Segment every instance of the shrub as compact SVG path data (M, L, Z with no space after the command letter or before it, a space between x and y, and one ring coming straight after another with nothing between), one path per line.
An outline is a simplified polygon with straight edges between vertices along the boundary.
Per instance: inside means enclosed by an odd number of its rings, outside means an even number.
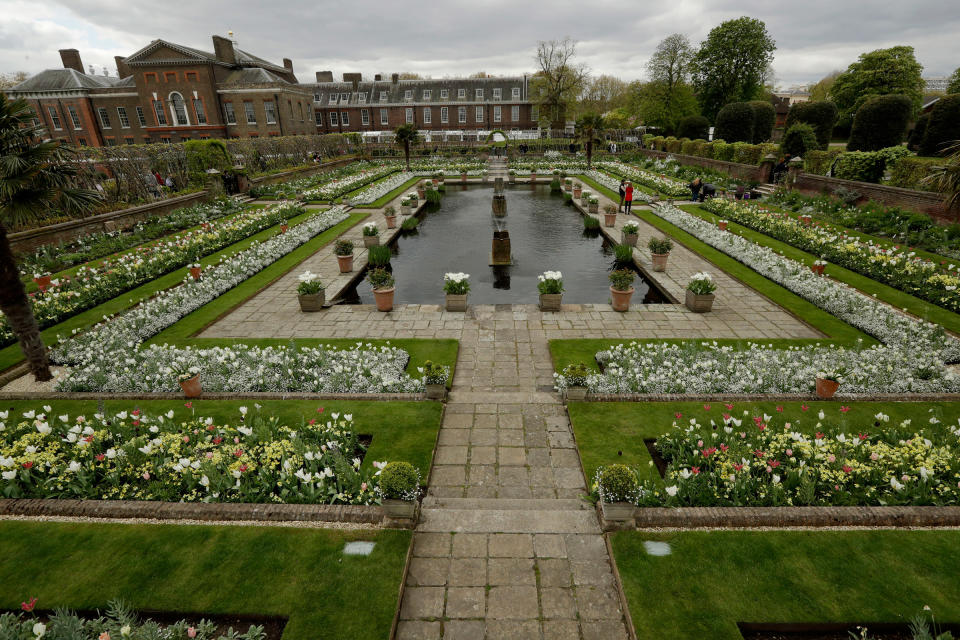
M212 168L223 172L231 167L232 161L225 142L220 139L211 139L207 140L189 140L184 142L184 152L191 184L203 184L206 170Z
M403 221L400 226L402 231L409 232L415 230L419 224L420 220L416 217L409 217Z
M885 160L881 154L874 152L847 152L840 155L835 165L834 176L842 179L876 183L882 178L885 166Z
M836 105L828 100L819 102L805 102L796 104L791 107L787 117L785 127L788 131L794 124L803 123L809 124L814 128L819 148L823 150L827 150L837 120L838 112Z
M620 269L610 272L609 279L614 289L618 291L628 291L631 287L635 279L636 275L634 271L630 269Z
M650 147L656 150L663 150L664 138L663 136L653 136L648 143Z
M902 144L907 125L913 111L913 105L909 97L902 95L886 95L870 99L857 110L847 147L848 151L873 151Z
M671 240L665 237L661 238L653 237L648 242L648 248L652 254L656 254L660 255L669 253L672 249L673 245Z
M392 252L389 246L383 245L376 245L368 248L368 262L375 267L381 267L389 264L392 256Z
M713 145L705 140L695 140L695 148L694 155L706 158L713 158L714 149Z
M635 502L637 498L637 493L639 486L639 481L634 471L624 464L615 464L598 469L597 482L598 490L604 502L610 503L617 502Z
M419 372L423 374L425 384L446 384L449 377L450 371L449 367L433 363L431 360L425 360L423 367L418 368Z
M788 153L795 157L799 157L806 158L808 151L818 149L819 145L814 128L809 124L800 122L791 126L785 134L781 144L781 150L784 154Z
M377 290L388 289L395 285L395 280L391 273L381 268L376 268L369 271L367 275L367 278L373 289Z
M336 241L334 250L335 254L339 256L348 256L353 254L354 247L352 241L340 239Z
M942 164L944 160L933 158L905 157L896 161L891 168L890 184L897 187L912 189L935 191L935 187L928 183L923 182L924 178L930 174L932 168Z
M908 148L913 151L918 151L923 144L927 126L930 117L930 113L923 113L916 122L913 129L910 132L907 139Z
M591 372L583 362L578 362L569 364L562 370L562 374L566 379L568 386L586 386L586 381L587 377Z
M820 175L826 175L827 171L831 168L836 157L843 152L838 149L825 151L817 150L808 151L803 158L805 166L804 170L809 173Z
M584 229L599 229L600 225L600 221L598 219L591 216L583 216ZM569 193L564 195L570 195Z
M685 137L692 140L701 139L706 139L709 132L709 120L705 117L701 115L691 115L683 118L679 121L677 132L680 137Z
M940 98L934 105L929 117L920 150L922 155L942 155L951 142L960 140L960 94L951 94Z
M737 142L732 145L734 150L733 157L733 161L738 163L754 165L759 164L763 156L763 149L760 145L756 145L743 142Z
M617 264L631 264L633 259L632 246L625 244L619 244L614 247L614 259Z
M746 102L735 102L726 105L720 110L717 116L715 126L715 136L729 142L745 142L749 143L753 141L754 109Z
M682 144L682 141L673 136L669 136L665 142L665 150L670 153L680 153Z
M697 142L693 140L686 140L682 142L681 149L681 153L685 155L695 155L695 151L697 147Z
M420 475L416 468L408 462L389 462L382 470L380 474L380 484L379 489L382 499L395 499L412 501L417 499L420 487Z
M753 111L752 143L757 144L765 142L771 138L776 118L776 113L771 101L754 100L747 103Z
M713 153L713 158L717 160L732 162L734 149L732 144L728 143L723 140L716 140L712 143Z

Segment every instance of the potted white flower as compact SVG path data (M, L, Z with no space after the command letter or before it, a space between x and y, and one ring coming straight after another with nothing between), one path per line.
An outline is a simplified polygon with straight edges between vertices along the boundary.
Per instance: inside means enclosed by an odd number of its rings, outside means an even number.
M615 227L617 216L617 209L614 205L608 204L604 206L604 223L606 227ZM596 213L596 207L595 203L597 199L592 197L590 207L590 213Z
M842 379L843 372L839 370L830 370L828 371L822 371L817 374L815 381L815 388L816 394L819 398L826 399L833 398L839 387Z
M396 209L392 206L387 206L384 210L384 215L388 229L396 228ZM405 213L409 215L409 208L405 200L402 204L405 208Z
M711 311L715 296L716 284L714 283L710 274L705 272L700 272L693 275L688 284L685 303L688 309L695 313L703 313Z
M515 184L516 178L516 172L513 168L508 171L508 180L510 184Z
M194 280L200 280L202 272L202 267L200 263L192 263L188 265L189 269L189 273Z
M808 214L801 214L799 218L803 225L808 225L812 224L812 216Z
M178 376L178 381L180 386L183 391L186 398L196 398L200 397L202 393L202 389L200 377L200 371L198 367L192 366L180 372Z
M816 259L811 266L811 270L815 275L822 276L824 275L825 268L828 263L826 260L820 259Z
M614 311L621 312L629 311L631 299L634 292L634 288L632 284L635 278L635 272L630 269L622 269L611 272L609 276L610 283L611 305Z
M450 371L448 367L435 364L428 359L418 371L423 374L426 397L432 400L444 400L446 396L446 386L449 376Z
M470 287L469 278L469 274L463 273L446 273L444 276L444 289L446 296L446 310L454 312L466 311L468 295Z
M638 497L639 481L634 471L625 465L615 464L597 469L596 484L600 499L602 512L604 520L612 522L625 522L633 519L635 511L635 503Z
M648 242L648 248L651 253L651 258L653 271L657 271L661 272L665 271L669 254L672 249L672 241L667 237L659 238L653 237Z
M461 181L462 183L466 183L468 175L468 171L466 167L461 165L460 169L461 173Z
M325 286L321 281L319 275L306 270L298 278L299 282L297 290L299 305L302 312L316 312L321 310L325 301Z
M486 185L489 181L489 171L487 170L483 170L481 176L482 174L482 182Z
M564 178L563 183L563 190L567 192L571 192L572 190L572 184L573 182L571 178Z
M590 200L592 196L592 192L588 190L581 190L580 204L585 207L589 205Z
M582 183L574 183L573 188L573 199L577 199L581 198L582 188Z
M722 219L718 221L717 225L719 230L723 231L727 230L728 225L728 221L724 219Z
M594 214L598 213L599 199L595 196L591 196L588 200L588 209L589 213ZM606 226L611 226L610 224Z
M364 225L362 231L364 246L368 248L372 246L380 245L379 229L376 223L371 222Z
M406 216L410 216L412 213L412 207L410 202L407 198L403 198L400 203L401 205L401 215Z
M44 272L40 273L33 273L33 280L37 286L40 291L43 292L51 285L52 277L49 272Z
M395 290L395 280L391 273L381 268L376 268L369 271L367 278L370 283L373 290L375 300L378 311L384 312L388 312L392 310Z
M420 475L417 469L407 462L390 462L380 471L378 489L385 515L392 518L405 519L413 519L416 515L417 500L420 493Z
M546 271L538 277L539 305L541 311L561 311L561 305L563 288L562 273L558 271Z
M587 377L590 372L586 365L581 362L568 364L562 371L563 376L566 384L565 391L565 396L567 401L583 401L586 397L588 391L587 384Z
M535 167L531 168L530 175L530 182L534 184L536 183L537 177L537 172Z
M636 247L638 239L639 224L632 220L625 223L622 229L621 235L622 243L631 246ZM615 206L614 209L614 216L616 215Z
M354 247L352 241L341 239L335 243L334 251L337 258L340 273L350 273L353 269L353 259Z

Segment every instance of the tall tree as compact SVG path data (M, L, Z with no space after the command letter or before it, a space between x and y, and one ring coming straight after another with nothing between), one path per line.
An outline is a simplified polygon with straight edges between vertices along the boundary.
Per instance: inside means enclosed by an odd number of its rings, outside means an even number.
M603 116L596 114L586 114L577 120L575 129L577 138L584 143L588 164L588 168L592 168L593 145L598 142L602 142L605 128L605 124Z
M47 134L41 126L33 124L34 111L24 99L10 100L0 91L0 308L18 339L31 371L38 382L52 379L44 345L9 242L8 231L10 227L26 224L41 218L52 208L72 213L87 211L101 200L96 191L73 188L73 184L77 171L76 166L69 161L72 151L51 140L40 141Z
M687 84L679 84L671 90L665 82L659 81L651 81L644 83L636 83L632 84L631 107L632 111L638 114L643 124L660 129L664 133L670 135L675 133L681 120L688 116L700 114L700 110L691 86Z
M399 126L395 129L395 142L403 147L405 156L406 170L410 172L410 148L412 144L416 144L419 140L419 133L415 125L411 123L407 123Z
M766 30L764 22L748 17L743 17L727 21L711 30L706 40L701 44L692 61L692 79L704 115L712 120L724 105L731 102L746 101L762 97L776 45Z
M0 89L10 88L26 80L30 75L24 71L16 71L18 72L6 73L0 73Z
M672 132L684 117L695 114L686 112L690 104L689 97L693 95L688 83L690 76L690 67L693 56L693 51L688 39L684 34L674 33L660 42L648 62L647 68L651 81L644 91L644 104L642 110L645 114L645 120L656 120L661 123L657 125Z
M629 87L628 83L616 77L608 75L602 75L588 80L579 106L580 114L596 113L604 114L626 105L629 98Z
M835 70L814 84L809 87L810 97L810 102L822 102L829 100L829 92L837 77L843 73L839 70Z
M561 129L565 127L566 113L572 107L583 92L588 72L586 66L575 62L576 42L567 36L562 40L541 41L538 45L536 56L538 70L531 80L530 89L532 100L539 108L541 119L549 120L551 128Z
M960 93L960 68L957 68L951 75L948 81L947 94L951 94Z
M830 96L837 106L839 113L839 126L848 127L856 111L871 98L883 95L898 94L906 95L910 98L914 108L914 115L919 111L925 86L922 76L923 67L915 58L913 46L896 46L888 49L880 49L860 55L858 61L850 64L846 71L840 74L830 88Z

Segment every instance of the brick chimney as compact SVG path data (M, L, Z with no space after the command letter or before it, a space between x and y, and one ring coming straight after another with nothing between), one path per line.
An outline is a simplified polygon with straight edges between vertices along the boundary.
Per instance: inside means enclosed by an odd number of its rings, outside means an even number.
M231 65L236 65L236 56L232 40L216 35L212 36L216 60Z
M353 91L356 92L359 84L362 80L362 73L343 73L342 77L344 82L348 82L352 83Z
M130 76L132 73L129 67L125 62L125 58L121 56L115 56L114 59L118 74L118 77L123 78Z
M399 81L399 74L397 73L393 73L391 77L391 80L393 84L397 84Z
M381 82L382 80L382 74L375 74L374 81L377 82Z
M85 72L78 49L61 49L59 51L63 65L65 69L73 69L85 75Z
M318 83L329 82L333 82L333 75L332 71L316 71L316 80Z

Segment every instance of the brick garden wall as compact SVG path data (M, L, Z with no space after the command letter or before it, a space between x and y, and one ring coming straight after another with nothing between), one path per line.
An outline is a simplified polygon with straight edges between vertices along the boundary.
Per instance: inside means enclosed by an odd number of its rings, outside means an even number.
M960 212L955 208L947 210L944 205L942 196L935 193L876 184L838 179L806 173L800 173L794 187L801 192L813 195L833 193L840 188L855 191L862 195L861 203L869 200L927 214L940 224L956 223L960 217Z
M682 165L698 166L726 173L738 179L761 182L760 166L743 164L700 157L647 149L643 149L641 152L651 158L658 159L664 159L669 156L673 158Z

